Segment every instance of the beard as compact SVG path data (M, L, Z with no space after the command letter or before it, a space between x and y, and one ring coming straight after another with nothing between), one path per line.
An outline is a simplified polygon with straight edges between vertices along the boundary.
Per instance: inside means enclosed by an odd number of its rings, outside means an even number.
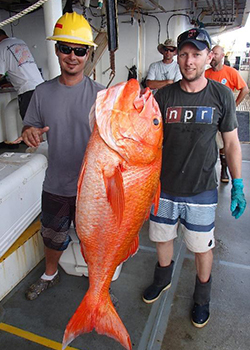
M214 60L213 58L210 64L211 66L212 67L214 68L218 66L219 62Z

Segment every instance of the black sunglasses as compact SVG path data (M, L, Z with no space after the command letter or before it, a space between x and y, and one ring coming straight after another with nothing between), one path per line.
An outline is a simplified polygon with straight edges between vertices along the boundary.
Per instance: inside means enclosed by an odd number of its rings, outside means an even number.
M72 51L74 51L74 54L77 56L81 57L85 56L89 48L77 47L74 48L64 44L58 43L56 45L59 51L64 54L68 55L71 54Z
M164 51L169 52L167 51L172 52L173 52L177 49L173 48L163 47Z

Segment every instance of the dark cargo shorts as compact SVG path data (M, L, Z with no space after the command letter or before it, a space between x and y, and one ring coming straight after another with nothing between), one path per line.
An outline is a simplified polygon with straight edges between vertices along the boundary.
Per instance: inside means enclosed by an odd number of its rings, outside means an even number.
M58 251L62 251L66 249L71 239L69 235L69 229L73 220L75 226L75 210L76 196L72 197L67 197L55 195L44 191L42 193L42 203L41 226L41 233L45 246Z
M24 119L26 112L32 96L34 91L35 90L31 90L19 95L18 96L18 100L20 116L21 116L22 120Z

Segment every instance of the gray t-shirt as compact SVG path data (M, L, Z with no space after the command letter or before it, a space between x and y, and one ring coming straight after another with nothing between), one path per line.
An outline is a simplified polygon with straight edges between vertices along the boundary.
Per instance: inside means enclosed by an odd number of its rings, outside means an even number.
M172 80L175 82L179 81L182 77L179 67L178 62L174 61L169 64L167 64L162 61L158 61L151 64L148 71L147 78L149 80Z
M86 148L91 133L89 125L89 112L96 99L97 93L105 87L85 76L83 80L78 84L73 86L67 86L60 83L58 77L39 85L35 90L26 113L24 121L24 125L42 128L47 126L51 129L47 132L48 150L48 166L43 186L44 191L54 194L64 196L75 196L77 192L77 184L79 173Z
M196 93L189 93L180 89L180 82L174 83L159 90L155 96L160 108L164 122L163 157L162 162L161 181L162 191L175 196L191 196L209 190L215 189L217 185L215 166L217 159L218 151L215 138L218 130L222 132L228 132L233 130L237 127L236 112L234 97L230 89L223 85L213 80L208 80L207 86L202 90Z

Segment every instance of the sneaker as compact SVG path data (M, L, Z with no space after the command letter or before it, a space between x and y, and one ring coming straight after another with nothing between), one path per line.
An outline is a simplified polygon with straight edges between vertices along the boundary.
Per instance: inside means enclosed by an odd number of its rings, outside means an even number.
M50 288L57 284L60 280L59 273L51 280L49 281L41 278L35 283L30 286L26 292L25 295L28 300L35 300L41 293L49 288Z
M192 313L191 320L192 323L195 327L200 328L204 327L208 322L210 318L209 308L209 304L203 305L198 305L196 302L193 307Z

